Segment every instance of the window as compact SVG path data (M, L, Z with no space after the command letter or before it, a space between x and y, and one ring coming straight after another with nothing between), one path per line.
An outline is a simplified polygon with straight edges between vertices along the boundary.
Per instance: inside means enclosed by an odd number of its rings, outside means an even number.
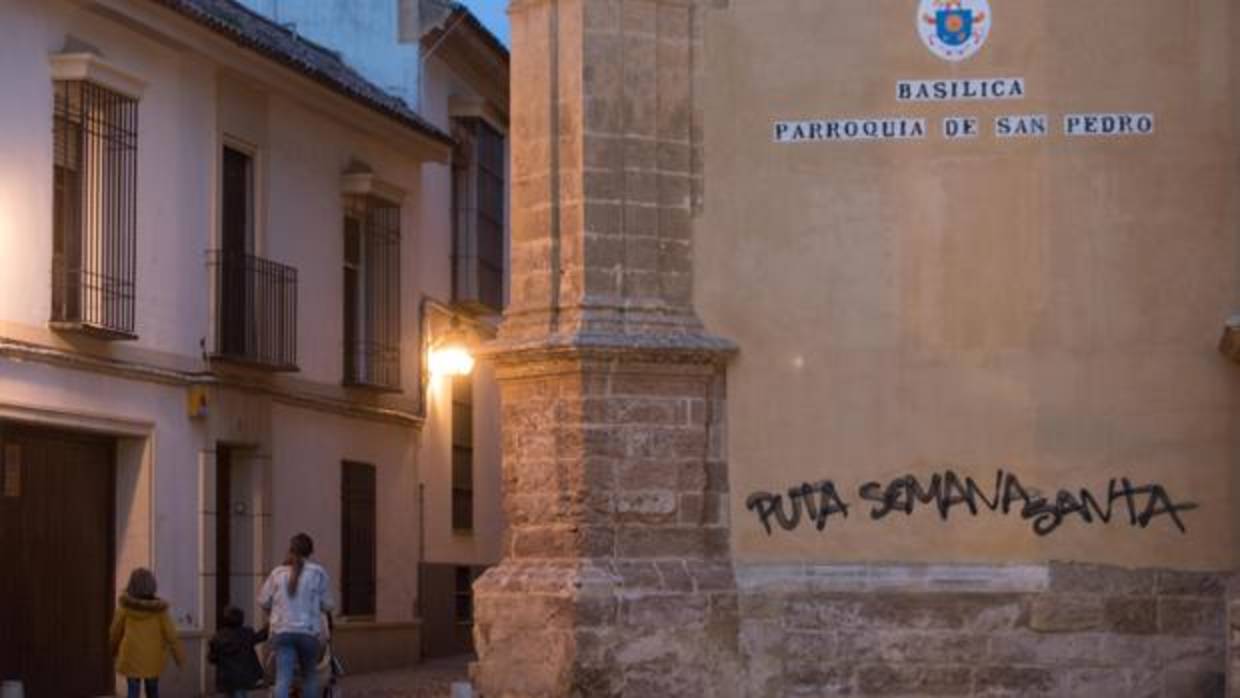
M457 118L454 131L459 144L454 154L453 193L455 216L454 255L454 301L487 312L498 312L503 309L504 255L505 138L480 117Z
M342 614L346 616L371 616L375 615L376 579L376 478L374 465L344 461L342 465L342 565Z
M452 525L456 532L472 532L474 526L473 515L473 421L472 380L469 375L454 377L452 385Z
M255 334L254 317L245 311L249 305L247 298L252 291L247 282L246 263L253 247L254 172L252 155L226 145L222 152L221 171L221 295L220 332L222 353L231 356L246 356L247 338Z
M137 160L137 100L84 80L58 80L54 82L53 137L53 195L52 326L59 329L79 330L110 339L134 339L135 319Z
M346 384L393 390L400 390L400 206L374 195L348 195L345 200L344 233L344 380Z
M240 147L225 145L222 150L220 164L220 247L210 254L210 263L214 273L216 330L213 357L279 371L296 371L297 269L256 256L256 171L255 154Z
M463 566L457 566L455 570L454 585L454 618L457 624L464 625L471 625L473 621L472 586L474 575L471 567Z

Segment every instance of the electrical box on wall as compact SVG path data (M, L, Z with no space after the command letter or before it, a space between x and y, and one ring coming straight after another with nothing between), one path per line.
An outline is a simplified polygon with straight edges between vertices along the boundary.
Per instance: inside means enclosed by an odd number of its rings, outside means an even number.
M208 415L209 409L208 393L205 386L195 385L189 388L187 394L187 415L191 418L204 418Z

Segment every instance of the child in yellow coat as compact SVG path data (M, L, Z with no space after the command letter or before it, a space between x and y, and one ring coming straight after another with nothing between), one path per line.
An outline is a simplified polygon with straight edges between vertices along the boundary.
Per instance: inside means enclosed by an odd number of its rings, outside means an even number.
M158 698L158 680L165 663L165 653L170 652L178 668L183 664L182 648L168 612L168 602L156 597L156 579L148 569L138 568L132 572L125 592L120 596L110 631L110 642L117 672L127 678L128 698L138 698L144 683L146 698Z

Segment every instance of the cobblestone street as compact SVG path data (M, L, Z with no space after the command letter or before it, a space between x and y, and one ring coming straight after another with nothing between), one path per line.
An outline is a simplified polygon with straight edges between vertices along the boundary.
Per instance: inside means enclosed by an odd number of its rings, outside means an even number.
M467 681L469 656L427 661L415 668L389 672L345 676L342 680L341 687L346 698L449 698L453 681Z

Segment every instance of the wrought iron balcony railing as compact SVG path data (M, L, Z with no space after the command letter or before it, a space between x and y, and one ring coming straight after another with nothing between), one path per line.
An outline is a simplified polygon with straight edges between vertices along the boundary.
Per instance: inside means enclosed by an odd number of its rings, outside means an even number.
M214 317L215 329L212 358L253 365L276 371L297 371L297 269L251 255L215 249L207 254L214 287Z

